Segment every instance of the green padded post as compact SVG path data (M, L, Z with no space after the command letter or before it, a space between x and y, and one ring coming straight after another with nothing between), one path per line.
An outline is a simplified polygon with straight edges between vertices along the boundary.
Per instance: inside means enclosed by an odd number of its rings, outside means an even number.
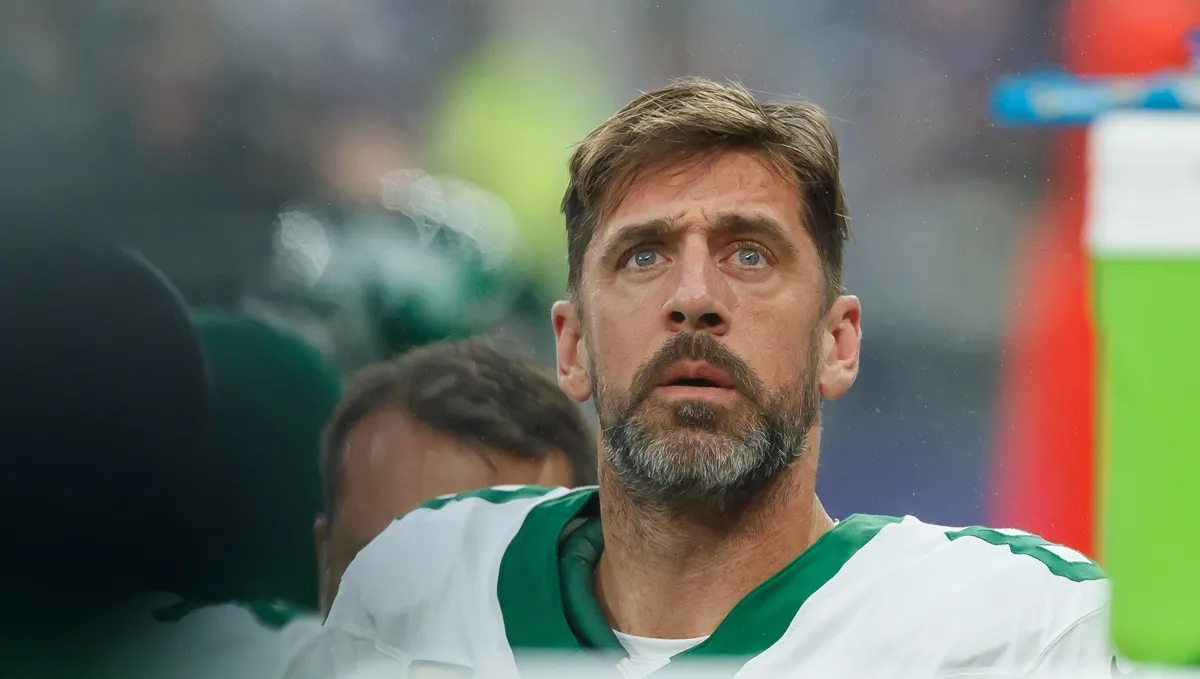
M1200 665L1200 114L1180 112L1126 112L1104 116L1090 129L1090 167L1087 241L1092 263L1092 287L1098 340L1098 412L1103 564L1113 580L1112 631L1118 651L1130 660L1175 665Z

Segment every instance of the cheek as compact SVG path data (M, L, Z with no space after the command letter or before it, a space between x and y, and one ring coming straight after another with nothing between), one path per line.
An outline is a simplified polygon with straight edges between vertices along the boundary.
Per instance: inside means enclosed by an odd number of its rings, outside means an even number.
M795 311L797 305L790 311L783 311L774 307L745 307L741 309L744 332L738 348L739 352L750 364L768 387L773 388L793 382L802 371L806 370L816 337L814 331L816 320L812 319L810 314Z
M614 304L610 302L597 308L590 318L586 334L586 341L592 366L605 383L624 390L629 386L637 370L649 360L655 350L665 339L665 326L661 318L662 304L656 306L646 302L633 306Z

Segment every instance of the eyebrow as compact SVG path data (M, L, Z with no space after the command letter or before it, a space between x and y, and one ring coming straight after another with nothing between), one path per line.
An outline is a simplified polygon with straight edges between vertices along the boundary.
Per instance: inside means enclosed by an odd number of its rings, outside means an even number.
M719 214L716 220L718 230L744 236L756 237L773 242L786 248L794 255L797 251L797 247L792 238L789 237L785 228L774 219L761 215L750 215L734 212Z
M797 247L782 225L772 218L761 215L747 214L736 212L727 212L718 214L714 231L724 232L747 237L757 237L771 241L786 248L792 254L797 253ZM606 242L601 255L601 262L610 262L630 247L636 244L659 240L671 233L681 230L678 216L669 216L633 224L622 228Z
M607 240L601 253L601 262L610 262L623 253L625 249L638 243L659 240L671 232L679 230L677 217L662 217L620 228L612 237Z

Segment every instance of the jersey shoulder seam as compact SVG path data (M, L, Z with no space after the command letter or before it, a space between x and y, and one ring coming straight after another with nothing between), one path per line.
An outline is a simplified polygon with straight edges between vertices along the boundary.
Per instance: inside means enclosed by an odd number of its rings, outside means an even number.
M1105 613L1109 606L1107 601L1085 614L1080 616L1058 634L1051 640L1039 654L1024 670L1022 677L1036 670L1045 659L1047 655L1055 649L1059 643L1063 641L1069 634L1082 625L1090 621L1096 616Z

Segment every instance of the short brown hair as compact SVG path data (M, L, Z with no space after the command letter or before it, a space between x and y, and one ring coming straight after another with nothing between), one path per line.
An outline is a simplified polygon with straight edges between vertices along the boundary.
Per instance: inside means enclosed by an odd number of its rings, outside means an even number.
M351 380L325 431L320 460L327 514L333 516L340 491L342 450L351 429L362 419L384 408L396 408L424 426L472 445L483 445L520 458L541 459L558 450L566 456L575 486L595 483L596 467L596 445L580 409L558 387L551 375L533 362L490 340L471 339L440 342L411 350L397 358L367 366Z
M703 152L744 149L757 151L798 187L804 211L801 220L813 240L822 264L828 302L841 293L843 245L849 235L848 213L840 178L838 143L828 117L820 107L804 102L763 103L741 84L722 84L699 78L687 78L639 96L597 127L578 145L569 162L569 182L561 207L565 216L568 241L568 295L577 300L585 252L605 211L616 205L642 169L661 163L681 160Z

